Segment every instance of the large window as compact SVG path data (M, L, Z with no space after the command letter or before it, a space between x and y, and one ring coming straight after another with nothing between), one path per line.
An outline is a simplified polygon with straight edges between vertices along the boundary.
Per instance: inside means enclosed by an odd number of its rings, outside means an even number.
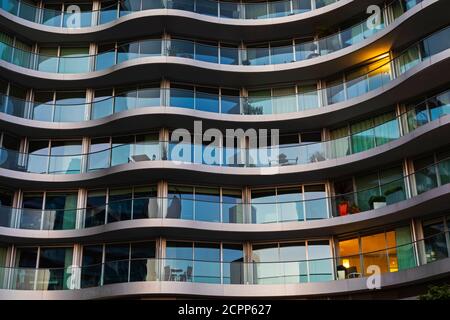
M13 289L28 290L59 290L68 289L69 279L72 272L68 267L72 265L73 248L69 247L21 247L16 249L15 256L15 267L12 279Z
M423 102L419 103L413 103L407 107L408 111L407 113L408 127L409 131L412 131L419 127L424 125L441 117L450 113L450 91L447 91L432 97Z
M422 156L413 160L415 184L416 184L416 190L417 194L423 193L439 186L445 185L450 182L450 151L441 151L428 155Z
M19 227L24 229L51 230L57 230L74 229L78 213L77 206L77 192L24 192L22 199L22 209L20 210Z
M435 219L427 220L423 221L422 225L424 242L423 242L425 253L426 263L446 258L450 256L450 244L449 229L450 217L442 217Z
M148 133L146 134L127 136L96 138L91 139L88 163L88 170L95 170L132 162L148 161L159 160L161 155L158 133Z
M111 188L107 190L88 190L84 226L89 227L100 225L117 221L121 221L133 219L154 218L158 218L159 208L159 204L157 198L157 191L156 186L137 186L128 188Z
M242 191L239 189L233 189L214 187L198 187L169 185L168 194L167 207L165 217L173 219L180 219L215 222L236 223L243 223Z
M98 119L115 113L144 107L161 106L160 90L159 86L150 84L148 85L143 85L136 87L131 87L115 88L114 90L106 89L96 90L94 100L92 104L91 115L91 119Z
M73 174L80 173L81 167L81 140L70 140L66 141L54 140L50 141L38 140L30 140L28 148L28 171L35 173L69 174Z
M395 272L416 266L416 259L412 242L411 232L409 226L405 226L383 232L344 239L338 241L338 255L337 270L339 279L359 277L369 275L373 273L368 267L374 266L379 268L381 272Z
M5 227L10 227L13 225L14 219L13 211L12 206L13 206L14 194L12 191L2 188L0 188L0 226Z
M331 248L328 240L319 240L315 241L277 243L261 244L253 244L252 249L252 266L253 280L255 284L274 284L297 283L307 282L328 281L333 279L333 264Z
M45 72L56 73L84 73L90 71L90 63L89 48L85 47L41 47L39 51L37 70Z
M34 93L33 113L32 117L34 120L54 122L76 122L85 120L86 106L86 93L83 91L59 92L38 91Z
M81 279L81 288L92 287L109 284L139 281L157 281L156 270L156 241L144 241L146 242L125 243L98 245L88 245L83 247Z
M244 268L243 261L243 252L242 245L234 244L207 243L197 242L167 241L166 246L165 257L163 265L164 281L202 282L205 283L224 283L239 284L243 283L243 272Z
M309 185L289 187L280 187L269 189L253 189L251 192L251 221L254 223L267 223L287 221L297 221L321 219L328 218L328 212L327 195L325 185L321 184Z
M356 204L358 208L358 211L366 211L402 201L406 199L406 191L403 170L402 166L398 166L383 170L367 175L355 177L356 195Z

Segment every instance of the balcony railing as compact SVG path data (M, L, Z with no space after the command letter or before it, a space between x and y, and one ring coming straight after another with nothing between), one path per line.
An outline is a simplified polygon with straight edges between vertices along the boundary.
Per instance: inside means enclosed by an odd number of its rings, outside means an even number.
M173 9L187 11L209 16L230 19L269 19L294 15L312 11L340 1L338 0L285 0L272 2L268 1L253 3L245 3L226 1L202 0L129 0L114 4L96 11L83 10L72 7L65 8L65 12L46 8L41 8L33 6L26 2L21 0L2 0L0 3L0 8L12 14L32 22L52 27L67 28L82 28L105 24L116 20L120 17L128 15L136 12L159 9Z
M101 287L109 284L154 281L184 282L239 285L274 285L297 284L313 282L323 282L371 276L373 272L369 267L377 267L383 275L413 268L447 258L449 250L448 246L445 242L445 238L448 232L442 232L426 238L407 243L397 243L397 246L369 252L364 252L356 255L292 261L281 261L261 262L255 261L245 262L240 259L233 261L216 261L162 258L135 259L112 261L107 261L101 264L82 266L72 266L64 268L38 268L0 267L0 288L12 290L73 290L94 287ZM436 245L444 245L439 255L433 254Z
M428 191L450 183L450 158L446 158L434 164L416 171L412 174L390 180L375 187L361 189L354 192L323 197L306 195L304 200L299 192L297 201L264 201L255 199L248 203L244 203L240 197L232 201L220 201L217 194L217 200L206 201L198 199L194 199L192 195L184 194L173 194L166 198L162 197L143 197L113 201L97 207L79 208L65 208L46 210L0 206L0 227L36 230L67 230L88 228L121 221L145 219L171 219L221 223L260 224L309 221L339 217L368 211L392 205Z
M159 56L178 57L217 64L229 65L256 66L283 64L307 60L332 53L358 43L372 36L385 28L385 24L383 20L377 25L369 28L365 20L355 25L329 36L312 41L295 43L285 46L268 46L250 47L242 49L236 47L211 45L196 41L176 39L148 39L119 45L117 49L101 52L96 55L75 54L61 57L35 53L18 48L4 42L0 42L0 55L2 60L26 68L51 73L74 74L103 70L123 62L141 58Z
M55 155L44 152L23 153L18 151L0 148L0 168L24 172L44 174L76 174L109 168L130 163L153 161L172 161L226 167L243 167L250 168L287 166L307 164L336 159L366 151L396 140L401 137L400 127L404 127L405 132L412 131L450 113L450 90L426 100L430 102L429 115L423 112L421 103L408 111L392 119L344 137L327 141L273 146L256 148L248 148L192 144L181 141L155 141L151 140L126 144L115 144L111 147L102 149L92 144L92 148L97 151L84 154L66 154L70 151L60 151ZM259 138L268 140L266 136Z
M198 91L174 88L170 89L150 88L143 88L140 96L131 97L126 95L100 99L90 103L75 104L65 103L44 103L27 101L8 96L0 96L0 112L24 118L55 122L77 122L87 120L85 115L90 114L90 119L96 119L127 110L156 106L184 108L224 114L264 115L271 114L280 114L300 112L340 103L363 95L374 90L382 88L388 85L399 76L421 63L429 62L433 56L450 48L450 27L447 27L410 47L397 57L390 61L377 66L368 72L335 85L331 85L323 89L307 91L291 95L269 96L259 95L244 97L214 94Z

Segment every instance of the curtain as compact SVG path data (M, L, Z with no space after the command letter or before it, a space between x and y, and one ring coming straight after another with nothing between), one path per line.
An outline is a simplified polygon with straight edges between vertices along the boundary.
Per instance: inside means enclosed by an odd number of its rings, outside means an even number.
M352 145L352 149L353 153L361 152L375 147L374 138L373 119L369 119L351 125L351 129L352 137L351 135Z
M6 266L6 262L7 248L5 247L0 247L0 288L3 289L5 284L4 282L6 270L6 268L2 268Z
M416 65L420 62L421 62L419 51L419 46L415 46L410 48L404 53L398 57L400 71L401 75Z
M77 200L78 196L77 192L72 194L68 194L66 197L64 210L63 219L63 230L71 229L75 229L76 218L78 214L77 205Z
M394 112L390 112L376 117L373 119L374 125L375 142L376 146L379 146L394 140L398 139L400 136L399 125Z
M297 111L297 104L295 92L295 87L291 87L287 88L281 88L273 89L273 113L275 114L295 112Z
M309 85L299 86L298 89L299 111L301 111L318 108L319 106L319 90L318 92L317 87L314 83L314 85Z
M71 268L70 269L68 268L72 265L73 253L73 248L66 248L65 251L65 259L64 264L65 272L64 270L63 288L66 289L73 289L73 287L68 287L72 284L71 281L68 281L70 276L74 277L76 275L75 270Z
M16 40L14 47L15 47L14 51L13 62L14 64L27 68L33 68L33 60L35 59L31 59L34 57L31 52L31 46L28 45L20 41Z
M347 126L330 131L330 141L328 145L329 146L328 151L331 155L331 159L342 157L351 154L351 151L349 141L349 129Z
M1 59L7 61L11 61L12 50L13 38L7 35L2 32L0 32L0 55Z
M409 227L403 227L399 228L396 228L395 232L396 236L397 253L398 265L398 270L402 270L414 267L416 266L415 256L412 241L410 229Z

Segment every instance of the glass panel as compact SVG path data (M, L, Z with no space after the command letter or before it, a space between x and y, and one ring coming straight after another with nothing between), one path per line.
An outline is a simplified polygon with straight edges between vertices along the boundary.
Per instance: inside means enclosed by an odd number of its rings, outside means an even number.
M330 246L329 241L308 241L308 251L309 271L310 281L312 282L329 281L333 280L333 267L331 254L331 250Z
M423 223L423 234L424 238L425 250L426 259L427 263L445 258L448 258L449 254L445 234L444 232L445 228L444 221L441 219L435 220L427 221Z
M195 187L195 220L199 221L220 222L221 220L220 197L220 188L207 188Z
M81 151L82 153L81 141L52 141L51 146L50 154L51 154L49 166L49 173L60 174L60 173L69 174L73 174L80 173L81 167Z
M279 213L280 217L280 221L304 221L304 205L302 193L301 186L294 188L281 188L277 189L277 209Z
M77 215L77 199L78 195L76 192L70 193L52 193L54 192L46 194L44 221L43 229L48 230L61 230L74 229Z
M48 141L30 141L28 151L28 164L27 168L28 172L39 173L48 173L48 164L49 146Z
M274 189L268 189L264 190L251 190L251 221L254 223L267 223L280 221L277 214L276 193Z
M156 281L157 277L156 260L156 243L153 241L147 241L149 242L132 243L131 246L130 276L130 281Z
M209 44L204 44L197 42L195 44L195 59L198 60L213 63L219 63L219 49L217 45Z
M40 48L39 50L38 61L38 65L37 70L45 72L57 73L58 64L58 60L57 55L58 49L56 48Z
M219 113L219 90L210 88L203 88L197 87L195 93L195 109L198 110Z
M242 190L224 189L222 191L222 222L227 223L244 223L243 218L244 220L243 211L244 208L242 204Z
M113 97L112 90L105 89L107 90L95 90L95 95L94 100L91 106L91 120L102 118L112 114L113 112L113 105L114 101Z
M90 190L92 191L88 191L87 198L86 206L85 219L84 227L86 228L105 224L106 202L106 191L94 190Z
M213 283L221 283L220 244L216 244L196 243L194 247L194 282ZM190 273L188 269L186 269L186 274L180 274L180 281L192 281L188 278L190 277Z
M403 178L403 171L401 166L395 167L390 169L384 170L380 173L380 177L381 193L385 197L385 201L387 205L399 202L406 199L406 195L405 184Z
M99 287L102 283L102 269L103 245L90 245L83 247L82 263L81 274L81 288L94 287Z
M129 280L129 256L130 244L109 244L105 246L105 256L104 271L103 284L108 284L128 282Z
M356 239L341 240L338 245L339 249L339 255L340 259L337 268L337 277L339 280L347 278L352 278L361 276L361 265L359 252L359 238L354 238Z
M434 164L434 158L431 156L425 157L417 159L413 161L415 171L414 175L416 186L417 194L420 194L437 187L438 185L436 167Z
M283 271L282 272L283 264L279 262L280 260L279 253L279 249L277 244L268 244L264 245L253 245L252 250L253 274L254 284L278 284L284 282Z
M53 121L53 109L54 107L53 102L54 96L53 92L45 92L37 91L34 95L33 112L32 119L40 121L49 121L49 122Z
M240 106L240 95L239 90L226 89L222 89L220 98L221 100L221 113L228 114L239 114L241 113Z
M282 283L301 283L308 282L308 269L306 259L306 250L305 243L281 243L280 245L279 252L280 256L279 260L281 261L280 266L282 270L281 276L285 279L280 279Z
M166 218L177 219L181 219L192 220L194 217L194 208L193 199L194 201L193 189L192 187L174 186L169 185L168 194L168 202Z
M257 115L264 114L272 114L272 105L271 90L259 90L257 91L248 91L248 106L244 106L244 110L245 114Z
M88 166L88 170L93 170L107 168L110 166L110 158L111 154L110 143L110 138L96 138L91 140L89 151Z
M37 282L37 290L59 290L68 289L68 279L71 273L66 271L66 268L72 265L73 249L71 248L41 248L39 256L39 268Z
M156 197L157 193L156 187L137 187L134 189L133 210L133 219L154 218L159 217L159 212L158 205Z
M164 272L164 281L192 281L193 267L193 244L188 242L184 242L166 241L166 257L163 268Z
M107 222L109 223L113 222L118 221L130 220L132 216L132 189L111 189L109 193L108 208L108 213Z
M19 248L16 250L15 265L17 269L13 269L12 286L11 284L12 289L25 290L34 290L36 282L35 278L37 274L36 268L37 266L37 262L38 248Z
M373 209L377 205L373 202L382 202L378 198L380 195L378 174L371 174L361 177L356 177L355 181L357 192L357 204L360 211L367 211Z
M82 121L85 119L86 105L86 92L57 92L56 95L55 107L54 122L71 122Z
M220 64L231 65L238 65L239 63L239 50L237 46L233 46L224 44L221 44L220 51ZM223 4L222 2L221 5Z
M324 185L309 185L304 187L305 189L305 199L306 219L309 220L321 219L328 218L327 199L326 200L327 195Z
M386 248L387 244L386 243L385 233L384 233L361 237L361 249L363 256L364 274L368 275L366 272L369 266L374 265L380 268L382 274L389 271L388 264Z
M60 55L58 73L85 73L90 71L90 67L89 60L90 60L89 53L89 48L60 48Z
M32 229L39 230L41 229L42 219L43 197L43 193L29 193L27 192L23 194L22 207L20 219L19 224L19 228L24 229Z
M177 85L170 87L170 103L169 105L173 107L180 107L184 108L195 109L194 96L195 98L194 88L189 86L175 86Z
M236 244L223 244L222 254L223 268L222 274L224 284L244 284L244 275L243 250L242 245Z

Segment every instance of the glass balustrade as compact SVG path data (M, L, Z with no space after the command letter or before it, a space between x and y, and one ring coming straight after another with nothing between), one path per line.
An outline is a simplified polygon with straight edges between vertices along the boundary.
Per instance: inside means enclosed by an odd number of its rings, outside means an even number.
M33 119L37 114L52 114L53 109L55 116L50 120L61 122L81 121L86 113L90 113L93 119L104 117L114 113L137 108L160 106L185 108L214 113L252 115L264 115L300 112L327 106L361 96L371 91L382 88L392 82L397 76L405 73L420 63L428 62L432 56L450 48L450 26L412 46L397 57L390 61L382 64L363 74L349 77L346 82L330 83L327 87L319 90L311 88L300 88L296 94L276 96L258 95L243 97L184 89L174 88L170 89L148 88L145 93L138 97L124 95L95 100L91 103L73 104L50 104L27 101L10 96L0 95L0 112L20 117ZM146 42L147 46L155 50L149 55L155 55L161 40L155 40L156 44L152 41ZM0 43L0 54L3 58L13 51ZM182 46L170 53L185 57ZM46 64L46 69L51 68L55 70L59 68L59 63L55 62L50 65ZM81 59L85 61L87 57L59 58L55 57L51 59ZM206 51L200 54L205 60L209 59ZM36 120L48 120L48 117L37 117ZM71 65L70 69L74 70L79 68ZM30 60L29 55L23 55L26 59ZM91 108L91 112L86 112L87 108ZM195 56L194 50L190 55ZM100 54L97 58L104 55Z
M340 0L284 0L271 2L249 3L243 3L227 1L201 0L144 0L120 1L120 7L116 4L109 5L98 10L89 10L89 6L68 6L64 11L47 8L38 7L21 0L0 0L0 8L9 13L29 21L47 26L63 28L81 28L90 27L107 23L114 21L121 17L137 12L148 10L163 9L171 9L187 11L209 16L232 19L265 19L289 16L306 12L321 8L338 2Z
M294 285L304 283L336 281L366 277L371 275L370 266L378 266L382 274L398 272L411 269L445 259L448 255L443 255L431 261L423 258L431 243L440 243L442 238L448 236L448 232L441 232L432 236L376 251L364 251L358 254L332 257L331 253L323 254L313 252L312 258L300 260L287 259L263 262L254 261L244 262L240 259L232 261L215 261L195 259L167 258L142 258L107 261L103 263L83 266L72 266L65 268L46 268L0 267L0 288L12 290L33 290L37 291L58 290L72 290L103 286L109 284L154 281L183 282L237 285ZM444 243L446 251L450 251L449 245Z
M429 99L432 103L429 111L431 116L424 118L421 110L422 104L417 105L398 117L379 124L340 138L321 142L295 144L274 146L263 148L251 148L241 149L237 147L197 145L183 142L163 141L152 141L129 143L117 143L110 147L96 147L87 154L71 154L71 148L61 153L51 155L34 152L29 154L7 149L0 149L0 167L9 170L43 174L73 174L92 171L135 162L165 160L187 163L196 163L215 166L240 167L272 167L307 164L335 159L366 151L396 140L400 138L400 125L404 118L410 131L447 115L450 111L450 92L447 91ZM87 163L86 167L82 167L82 163Z
M264 200L252 199L250 204L239 201L209 201L173 195L168 198L154 197L143 197L113 201L95 207L46 210L0 206L0 227L36 230L67 230L99 226L115 222L142 219L172 219L222 223L261 224L307 221L340 217L377 209L395 204L428 191L450 183L450 158L446 158L436 163L416 171L412 174L398 178L392 178L374 187L360 189L354 192L323 197L323 192L307 191L303 200L288 201ZM408 194L408 186L412 188L412 193ZM430 184L430 180L437 182Z
M162 56L169 56L178 57L217 64L251 66L282 64L305 60L329 54L360 42L385 28L384 20L374 28L368 29L367 23L364 21L338 33L310 42L298 43L285 46L268 46L250 47L242 49L236 47L212 45L188 40L174 39L169 40L153 39L145 40L119 45L117 50L109 50L100 52L96 55L87 55L84 49L67 49L61 57L46 51L42 53L34 53L17 48L0 41L0 56L2 60L26 68L45 72L66 74L81 73L103 70L124 62L145 57ZM261 3L249 4L250 12L260 11ZM266 2L263 7L268 7Z

